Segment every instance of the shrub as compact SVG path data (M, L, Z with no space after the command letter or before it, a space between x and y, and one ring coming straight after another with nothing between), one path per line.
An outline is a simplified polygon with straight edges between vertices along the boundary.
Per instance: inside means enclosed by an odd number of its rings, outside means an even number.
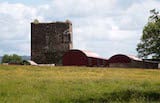
M21 56L16 55L18 54L9 55L5 54L2 59L2 63L9 63L18 64L22 63L22 59Z

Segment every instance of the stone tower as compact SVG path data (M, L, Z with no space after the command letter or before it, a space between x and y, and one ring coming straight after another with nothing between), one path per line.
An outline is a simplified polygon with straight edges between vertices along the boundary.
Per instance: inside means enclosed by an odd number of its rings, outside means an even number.
M59 22L43 23L39 23L38 20L35 20L35 21L31 23L31 60L32 60L39 64L53 64L53 63L57 64L61 64L62 57L65 52L71 49L72 49L72 23L68 20L65 22Z

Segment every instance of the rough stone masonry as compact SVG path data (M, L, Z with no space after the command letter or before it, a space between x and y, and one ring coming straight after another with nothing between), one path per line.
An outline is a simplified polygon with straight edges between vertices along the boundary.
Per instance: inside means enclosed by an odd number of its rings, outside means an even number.
M67 22L59 22L43 23L39 23L38 20L35 20L35 21L31 23L31 60L32 60L39 64L61 64L62 61L62 57L65 52L71 49L72 49L73 44L72 43L72 23L68 20L65 21Z

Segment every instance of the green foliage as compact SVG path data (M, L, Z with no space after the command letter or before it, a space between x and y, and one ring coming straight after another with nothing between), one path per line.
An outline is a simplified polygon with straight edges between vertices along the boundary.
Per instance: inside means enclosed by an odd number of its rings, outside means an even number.
M22 58L19 56L15 54L11 55L9 55L5 54L2 59L2 63L22 63Z
M152 14L153 15L149 17L149 21L146 26L145 26L143 30L143 34L141 38L141 42L137 45L137 49L139 57L143 57L147 58L148 56L152 56L152 58L156 59L160 59L160 19L159 12L155 12L157 11L154 9L150 11Z
M156 9L151 9L153 10L150 10L151 15L152 14L149 18L149 22L155 22L159 20L160 18L158 10L157 12Z
M142 69L128 69L112 68L114 69L106 68L98 68L76 67L49 67L27 66L0 66L0 103L159 103L160 99L160 70Z
M2 63L9 63L11 58L10 57L9 55L5 54L2 59Z

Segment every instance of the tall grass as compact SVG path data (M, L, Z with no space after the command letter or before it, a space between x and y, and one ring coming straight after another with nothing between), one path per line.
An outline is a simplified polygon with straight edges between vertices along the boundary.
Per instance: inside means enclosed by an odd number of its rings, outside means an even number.
M76 67L47 67L25 66L0 66L0 103L118 103L144 103L148 102L159 103L160 101L160 70L144 69L130 69L108 68L98 68Z

